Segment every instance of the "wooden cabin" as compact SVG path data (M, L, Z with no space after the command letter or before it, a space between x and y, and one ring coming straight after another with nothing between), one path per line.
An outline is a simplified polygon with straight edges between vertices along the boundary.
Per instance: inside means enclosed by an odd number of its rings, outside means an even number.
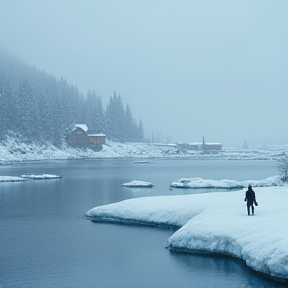
M106 135L105 135L102 133L96 133L93 131L88 130L87 134L88 136L88 140L89 144L96 144L101 145L105 144Z
M74 124L76 125L71 125L65 132L65 142L71 146L83 146L87 144L88 144L88 137L87 133L88 129L87 125L83 124Z
M96 131L92 130L88 130L88 128L86 124L73 124L66 130L65 135L65 140L68 145L75 147L85 147L93 149L98 151L102 149L102 145L106 144L105 143L106 136L102 133L96 133Z

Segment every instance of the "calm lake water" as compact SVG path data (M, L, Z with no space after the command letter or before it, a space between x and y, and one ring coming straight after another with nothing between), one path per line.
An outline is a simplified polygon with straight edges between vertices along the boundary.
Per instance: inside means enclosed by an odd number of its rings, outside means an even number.
M151 164L135 164L132 159L126 160L96 160L60 161L20 164L0 166L0 175L20 176L25 173L62 175L63 179L53 180L43 180L14 183L0 183L0 288L17 287L53 287L116 288L141 287L145 288L178 287L231 287L287 287L282 284L265 278L245 266L242 261L224 257L214 257L210 255L197 255L171 252L164 247L166 240L175 232L171 229L104 223L93 223L85 218L84 214L93 207L130 198L160 195L168 195L210 192L204 190L170 189L169 183L183 177L200 177L210 179L228 179L241 180L262 179L278 174L276 163L271 161L173 160L157 159ZM136 179L150 182L156 185L151 189L134 189L122 187L121 184Z

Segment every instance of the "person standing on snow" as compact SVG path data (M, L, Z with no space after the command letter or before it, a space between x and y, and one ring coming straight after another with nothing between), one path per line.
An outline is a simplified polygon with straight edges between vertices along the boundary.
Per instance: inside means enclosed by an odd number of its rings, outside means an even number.
M249 184L248 189L246 192L244 201L247 202L247 211L249 216L250 214L250 206L252 209L252 215L254 215L254 208L253 204L255 203L256 206L258 206L258 204L256 200L255 192L253 190L251 184L250 186Z

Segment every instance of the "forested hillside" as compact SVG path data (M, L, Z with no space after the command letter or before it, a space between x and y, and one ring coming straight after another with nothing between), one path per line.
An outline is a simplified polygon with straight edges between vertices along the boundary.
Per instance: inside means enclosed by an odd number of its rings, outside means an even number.
M85 97L80 94L76 86L68 84L64 79L56 79L55 77L28 65L22 61L0 50L0 136L2 140L7 135L13 133L23 138L23 141L47 141L55 144L59 144L63 138L63 134L69 125L83 123L87 124L89 128L104 133L108 139L120 141L143 141L144 137L143 126L141 120L137 122L133 117L129 104L124 105L120 95L117 96L115 92L108 102L107 106L103 108L101 96L96 95L95 91L89 91Z

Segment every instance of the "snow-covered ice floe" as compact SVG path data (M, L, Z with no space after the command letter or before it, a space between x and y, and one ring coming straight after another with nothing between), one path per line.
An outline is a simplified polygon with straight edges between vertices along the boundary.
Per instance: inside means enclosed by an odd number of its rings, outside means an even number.
M40 180L53 179L57 179L62 178L61 176L48 174L22 174L24 175L20 175L24 178L36 180Z
M14 176L0 176L0 182L22 182L27 180L23 178L22 177Z
M57 179L62 178L61 176L48 174L37 174L39 175L31 174L24 174L20 176L22 177L14 176L0 176L0 182L23 182L29 179L38 180L53 179Z
M152 161L144 160L138 160L140 161L135 161L132 163L137 164L152 164Z
M121 185L125 187L138 188L152 188L154 185L152 183L139 180L133 180L133 181L125 183L124 183Z
M193 189L200 188L204 188L231 189L241 189L245 187L238 182L233 180L208 180L196 177L197 178L181 178L177 181L171 183L170 186L174 188L195 188Z
M181 178L177 181L171 182L170 186L174 188L191 188L196 189L200 188L204 189L241 189L250 185L254 187L282 186L280 176L276 175L263 180L251 180L239 182L234 180L229 180L225 179L223 180L219 180L205 179L197 177L193 178Z
M220 253L243 259L249 267L257 271L288 281L288 236L286 224L288 217L288 195L287 186L279 187L268 187L254 188L259 206L255 208L255 216L247 216L246 207L244 196L246 189L235 191L195 194L171 196L160 196L136 198L93 208L86 213L87 218L97 221L104 221L166 226L173 226L180 228L167 240L166 248L176 250L190 252Z

